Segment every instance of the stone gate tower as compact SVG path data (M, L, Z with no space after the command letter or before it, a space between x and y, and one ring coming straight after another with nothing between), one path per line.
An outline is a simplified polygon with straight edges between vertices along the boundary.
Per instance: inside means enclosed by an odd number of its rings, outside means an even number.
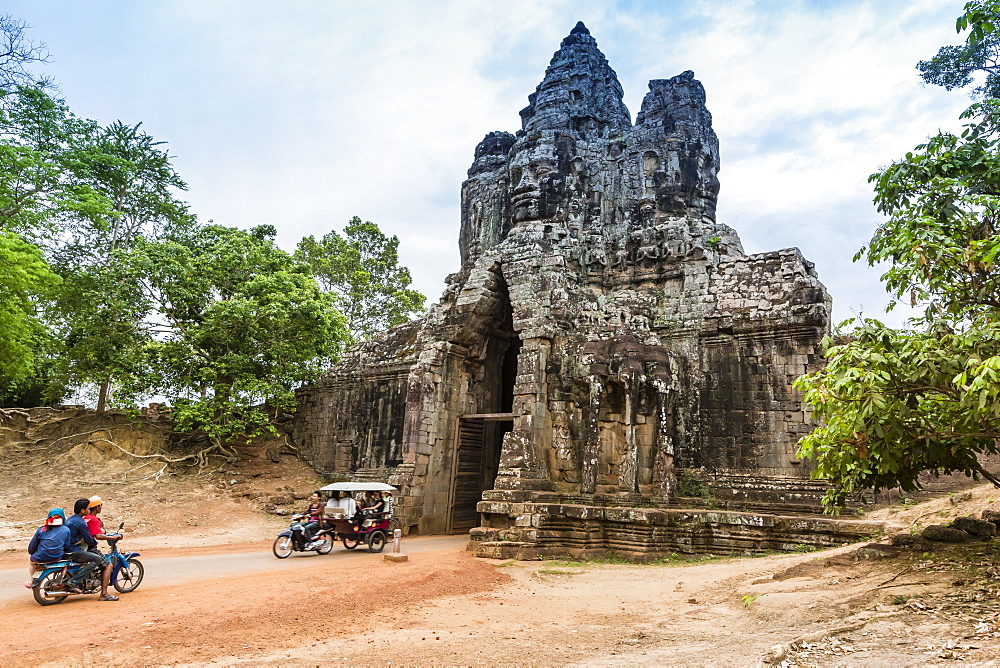
M320 471L341 477L389 479L402 488L396 511L406 525L422 533L470 531L488 554L497 537L505 549L539 550L548 547L608 547L618 533L627 549L656 552L675 539L653 519L637 520L639 509L667 509L681 497L710 497L721 507L800 509L816 501L816 490L795 454L797 438L812 428L791 380L819 365L818 347L829 326L830 299L812 266L796 248L746 256L735 231L716 221L720 158L703 87L690 72L652 82L633 125L617 76L581 22L562 42L522 115L518 132L491 132L479 144L461 192L461 269L448 277L444 295L422 320L403 325L355 348L316 385L301 390L296 439Z

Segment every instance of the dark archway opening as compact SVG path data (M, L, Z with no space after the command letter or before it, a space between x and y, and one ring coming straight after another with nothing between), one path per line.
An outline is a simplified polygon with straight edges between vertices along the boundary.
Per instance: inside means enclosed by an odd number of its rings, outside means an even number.
M481 499L483 491L492 489L499 467L503 438L513 427L513 402L521 340L513 325L513 313L507 284L499 270L495 271L497 303L486 324L486 356L483 361L482 378L472 390L477 396L477 413L460 417L457 428L450 516L448 525L450 533L464 533L479 525L479 515L476 506Z

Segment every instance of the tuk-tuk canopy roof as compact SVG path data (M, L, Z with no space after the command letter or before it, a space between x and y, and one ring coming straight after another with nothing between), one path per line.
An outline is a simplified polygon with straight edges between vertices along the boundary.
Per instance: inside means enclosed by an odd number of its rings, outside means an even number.
M385 483L377 482L337 482L322 487L319 491L340 491L344 492L369 491L399 491L393 486Z

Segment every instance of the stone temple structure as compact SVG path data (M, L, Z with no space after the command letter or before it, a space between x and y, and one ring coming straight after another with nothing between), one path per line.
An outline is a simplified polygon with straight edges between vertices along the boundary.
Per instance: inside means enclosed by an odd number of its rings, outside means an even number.
M401 488L395 512L407 528L420 533L469 532L478 554L501 557L614 550L649 556L683 549L721 552L832 544L872 529L869 523L826 520L814 515L822 486L809 480L807 466L796 457L796 441L813 426L791 381L820 364L819 343L829 329L830 298L810 263L794 248L747 256L734 229L716 221L720 153L703 86L690 72L652 81L633 125L621 85L587 28L580 22L563 41L521 115L521 130L489 133L479 144L461 191L460 270L449 276L443 296L425 317L356 347L316 385L301 390L295 438L308 460L330 477L389 480Z

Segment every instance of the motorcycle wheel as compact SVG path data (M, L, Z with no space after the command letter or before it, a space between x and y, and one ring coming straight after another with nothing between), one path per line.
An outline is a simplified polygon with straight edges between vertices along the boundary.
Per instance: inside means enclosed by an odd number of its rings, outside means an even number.
M46 575L34 586L32 591L35 601L39 604L43 606L58 604L67 598L68 594L58 595L53 595L50 593L54 586L64 584L62 573L57 570Z
M279 536L275 541L273 547L273 553L277 558L282 559L289 557L293 550L292 538L288 536Z
M333 547L333 540L328 536L324 536L320 539L322 542L322 544L316 548L316 552L323 555L328 554L332 551Z
M118 572L113 585L116 590L122 593L128 593L133 591L138 587L142 580L144 575L144 568L141 562L135 558L128 558L127 567L121 568Z
M373 553L378 553L382 551L386 543L386 534L381 530L375 530L370 533L367 541L368 545L369 551Z
M345 548L349 550L355 549L360 543L360 539L356 537L343 536L342 539Z

